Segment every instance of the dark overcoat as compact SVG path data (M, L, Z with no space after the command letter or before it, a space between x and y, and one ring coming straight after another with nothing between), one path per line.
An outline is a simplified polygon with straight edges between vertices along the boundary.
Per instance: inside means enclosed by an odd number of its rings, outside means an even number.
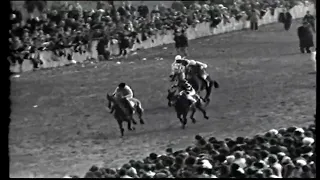
M313 35L311 29L309 27L301 26L298 29L298 36L300 41L300 45L299 46L303 48L308 47L313 47L314 45L313 39Z

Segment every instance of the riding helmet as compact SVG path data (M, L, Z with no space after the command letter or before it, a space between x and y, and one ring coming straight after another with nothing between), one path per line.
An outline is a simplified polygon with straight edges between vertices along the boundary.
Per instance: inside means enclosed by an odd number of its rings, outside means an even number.
M127 85L125 83L121 83L117 86L120 88L123 88Z

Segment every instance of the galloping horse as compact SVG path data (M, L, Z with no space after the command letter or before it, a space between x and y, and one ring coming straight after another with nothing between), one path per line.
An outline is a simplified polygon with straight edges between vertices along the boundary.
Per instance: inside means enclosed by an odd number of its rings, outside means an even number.
M121 98L110 95L107 93L106 97L109 102L109 107L111 106L111 102L113 104L110 113L113 113L114 117L117 121L119 125L120 131L122 137L124 134L124 129L122 125L123 120L124 121L128 123L128 129L129 131L134 130L134 126L132 129L131 126L131 121L133 124L137 124L133 117L134 112L130 106L130 102L125 98ZM142 118L143 110L143 109L139 100L136 99L135 110L138 114L140 120L140 124L144 124L144 122Z
M171 82L175 81L180 82L180 80L185 79L190 83L196 92L200 95L200 92L204 90L206 90L206 94L204 100L206 101L210 101L210 97L213 85L215 88L219 88L219 84L215 81L212 81L209 75L207 78L207 79L209 82L209 87L207 84L203 79L199 78L198 74L199 73L195 71L195 68L185 68L181 65L178 65L177 63L177 69L174 74L175 75L170 76L171 78Z
M190 117L193 123L197 122L196 121L194 117L194 115L196 111L196 109L198 109L202 112L205 119L209 119L210 118L206 115L206 111L203 109L207 104L208 103L203 104L198 98L196 103L193 103L189 100L188 99L185 94L180 95L175 93L177 92L168 90L168 94L167 98L169 102L168 105L169 106L174 106L177 116L177 117L180 121L182 123L182 127L184 130L186 123L187 125L187 115L190 110L191 110L191 114Z

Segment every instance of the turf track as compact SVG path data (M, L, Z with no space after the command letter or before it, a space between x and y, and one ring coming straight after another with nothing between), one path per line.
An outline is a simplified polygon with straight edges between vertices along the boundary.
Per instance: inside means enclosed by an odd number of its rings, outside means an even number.
M195 134L212 135L220 138L252 135L273 128L286 127L292 125L303 125L311 123L315 108L315 74L307 74L313 70L309 55L298 53L298 41L296 35L296 29L299 22L294 22L292 29L288 32L284 31L281 24L274 24L262 27L258 32L244 31L197 39L190 42L190 53L192 58L209 64L208 70L212 78L218 81L221 87L213 91L208 109L209 120L203 119L200 112L196 113L197 124L192 124L190 120L185 130L182 130L173 109L167 107L166 93L169 86L168 77L174 53L174 45L167 45L167 50L161 47L140 51L125 62L118 64L114 62L104 62L96 64L88 64L84 67L77 65L49 70L25 73L19 79L12 79L12 111L9 140L10 154L10 173L12 177L61 177L67 173L82 175L93 164L104 164L116 167L126 162L132 158L141 158L153 151L161 153L166 147L183 148L191 143ZM125 131L125 137L121 140L116 120L105 110L105 92L112 92L118 83L123 81L129 83L135 91L135 96L141 100L145 110L145 126L137 125L134 132ZM164 60L154 60L161 56Z

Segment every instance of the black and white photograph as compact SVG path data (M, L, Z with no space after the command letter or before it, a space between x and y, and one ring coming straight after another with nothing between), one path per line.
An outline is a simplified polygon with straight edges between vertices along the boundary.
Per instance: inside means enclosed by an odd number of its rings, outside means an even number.
M10 90L10 107L8 143L9 178L316 178L316 120L319 109L317 101L317 72L316 39L317 25L316 0L257 0L149 1L51 1L44 0L29 1L10 1L9 17L9 47L8 55Z

